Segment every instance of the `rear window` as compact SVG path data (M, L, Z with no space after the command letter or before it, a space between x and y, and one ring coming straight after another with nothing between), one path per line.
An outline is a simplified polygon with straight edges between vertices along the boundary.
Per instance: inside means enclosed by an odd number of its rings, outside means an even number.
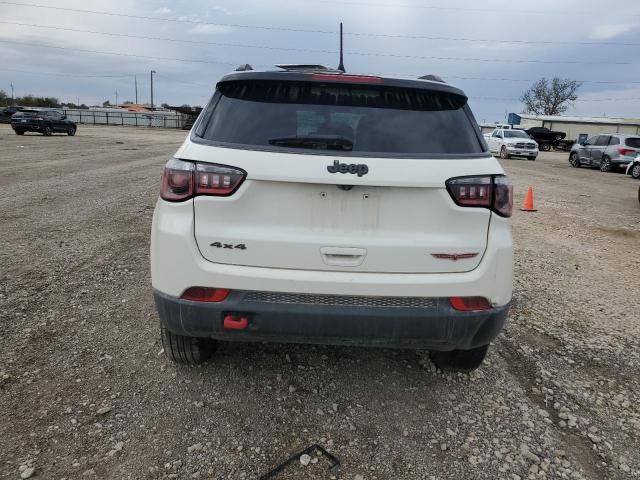
M633 148L640 148L640 138L636 137L631 137L633 138L627 138L625 141L626 146Z
M505 130L504 133L504 137L507 138L530 138L524 131L516 130Z
M11 116L14 118L21 117L32 117L36 115L36 112L22 111L20 111L15 113Z
M298 150L307 153L330 153L334 155L371 155L386 156L446 154L478 154L485 151L477 126L463 96L437 91L385 87L378 85L334 85L280 81L255 80L226 82L220 85L195 134L206 140L230 146L255 146L261 149Z

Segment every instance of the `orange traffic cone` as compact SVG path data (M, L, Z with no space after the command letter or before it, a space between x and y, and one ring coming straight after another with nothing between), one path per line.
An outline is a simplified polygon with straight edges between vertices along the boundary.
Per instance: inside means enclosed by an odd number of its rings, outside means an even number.
M534 212L538 210L534 208L534 201L533 188L530 186L527 191L523 205L522 209L520 210L527 212Z

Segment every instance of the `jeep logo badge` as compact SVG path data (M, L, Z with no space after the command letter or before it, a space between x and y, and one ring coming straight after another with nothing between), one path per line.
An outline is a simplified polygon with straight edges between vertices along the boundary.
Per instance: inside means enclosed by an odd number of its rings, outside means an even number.
M336 159L332 165L327 166L327 171L330 173L340 173L344 174L348 173L353 174L357 174L358 177L362 177L363 175L367 174L369 170L367 164L351 164L341 163Z

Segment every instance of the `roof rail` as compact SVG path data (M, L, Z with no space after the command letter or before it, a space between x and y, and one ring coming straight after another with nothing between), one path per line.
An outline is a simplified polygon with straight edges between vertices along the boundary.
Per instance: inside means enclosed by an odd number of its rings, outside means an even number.
M419 77L419 79L424 80L433 81L442 83L446 83L440 76L432 74L427 74L429 75L426 75Z
M249 71L253 70L252 66L249 64L241 64L243 65L239 65L235 70L236 71Z

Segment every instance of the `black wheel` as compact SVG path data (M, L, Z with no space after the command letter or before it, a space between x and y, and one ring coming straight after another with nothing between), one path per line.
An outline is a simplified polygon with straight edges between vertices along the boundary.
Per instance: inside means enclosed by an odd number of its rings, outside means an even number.
M528 160L531 161L535 161L536 159L536 157L535 156L532 156L528 157Z
M52 134L52 130L50 126L45 126L42 131L43 135L47 136L51 136Z
M24 135L25 132L22 130L17 130L14 132L18 135Z
M74 136L76 132L76 128L72 126L69 128L67 132L68 136Z
M161 326L161 339L165 354L174 362L188 364L199 364L211 358L216 348L216 343L213 339L183 336L172 333L163 326Z
M632 168L631 171L631 176L635 179L640 179L640 163L635 163Z
M488 350L489 345L483 346L468 350L457 350L441 352L442 351L431 351L430 356L435 365L442 370L454 371L458 370L469 371L476 369L482 364Z
M600 163L600 171L603 172L610 172L612 168L610 157L606 155L604 155L601 160Z
M551 150L551 145L548 143L543 143L539 145L540 150L547 152Z
M569 162L571 166L575 168L579 168L580 167L580 163L578 154L576 152L572 152L569 157Z
M509 159L510 157L510 156L507 152L507 150L505 146L502 146L501 150L500 151L500 158L505 159Z

